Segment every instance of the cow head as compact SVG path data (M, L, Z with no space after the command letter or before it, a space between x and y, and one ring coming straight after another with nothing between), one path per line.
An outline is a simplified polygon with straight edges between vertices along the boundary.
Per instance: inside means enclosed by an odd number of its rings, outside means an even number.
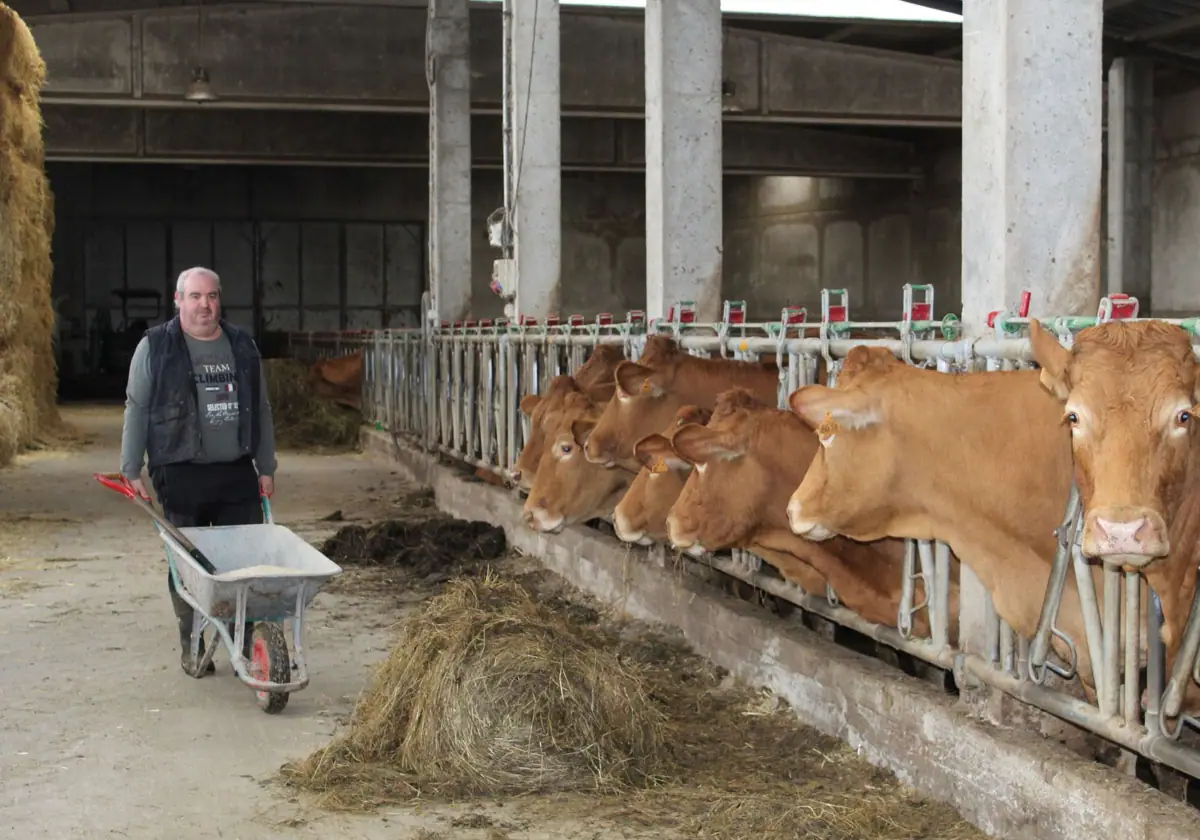
M1170 552L1169 527L1186 492L1197 436L1196 404L1200 399L1200 371L1187 333L1179 327L1152 321L1103 323L1080 331L1069 351L1035 320L1030 323L1030 338L1043 386L1063 403L1063 423L1070 428L1076 482L1084 512L1082 548L1084 555L1117 563L1129 569L1143 569Z
M884 529L885 509L867 501L878 496L876 490L891 485L897 469L897 443L889 431L880 392L873 387L892 367L903 364L884 348L854 347L845 359L836 389L820 385L804 386L789 395L789 409L816 433L820 446L801 482L792 494L786 510L793 533L818 542L839 534L867 542L887 536Z
M762 522L778 476L777 464L778 452L771 444L777 437L778 422L797 423L793 418L757 400L746 389L734 388L722 393L718 398L711 418L706 426L691 424L681 427L673 437L672 448L679 457L694 466L668 517L669 538L673 546L684 549L700 546L710 551L744 544Z
M553 378L544 394L527 394L520 401L519 408L530 420L529 436L518 456L510 475L520 488L527 491L531 489L543 453L546 447L546 431L556 423L567 393L583 393L572 377L564 375Z
M673 368L650 368L639 363L624 361L616 366L614 376L616 386L614 396L606 405L586 448L586 458L590 463L611 467L619 465L633 471L641 466L633 456L633 443L664 428L670 423L679 406L679 402L667 393Z
M552 533L559 531L564 525L585 521L610 512L616 496L628 487L633 475L623 470L609 470L587 461L583 454L583 448L596 423L600 411L582 394L569 394L564 398L562 407L545 433L545 445L529 495L524 506L524 520L534 530Z
M613 522L618 537L624 541L644 545L667 539L667 515L682 489L692 465L677 456L670 445L675 432L686 424L707 422L712 413L694 406L685 406L677 412L673 426L660 434L647 435L635 444L634 455L642 466L629 489L615 508Z

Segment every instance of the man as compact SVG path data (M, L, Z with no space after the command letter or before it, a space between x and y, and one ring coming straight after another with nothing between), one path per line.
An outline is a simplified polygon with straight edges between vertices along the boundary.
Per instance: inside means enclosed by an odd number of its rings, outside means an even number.
M180 273L174 298L178 313L172 320L149 329L137 346L129 367L120 468L141 497L150 500L142 480L143 456L148 455L149 474L167 520L178 527L253 524L264 522L260 495L271 496L276 465L272 418L260 356L251 335L221 318L220 279L214 271L199 266ZM189 653L194 611L178 594L168 570L168 587L177 617L182 650L181 665L189 675L199 676ZM250 655L252 624L246 623L244 655ZM206 674L216 670L210 661Z

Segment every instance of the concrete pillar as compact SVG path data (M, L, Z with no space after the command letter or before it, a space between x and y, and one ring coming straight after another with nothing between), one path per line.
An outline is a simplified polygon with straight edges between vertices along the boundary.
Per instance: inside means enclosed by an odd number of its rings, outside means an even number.
M1107 292L1123 292L1139 299L1139 315L1145 316L1151 313L1151 266L1154 157L1153 63L1150 59L1121 57L1113 60L1108 77L1108 155L1107 232L1108 237Z
M1098 308L1102 153L1102 46L1103 0L973 0L963 6L963 147L962 292L964 325L973 335L984 329L987 312L1016 305L1021 289L1032 290L1031 315L1094 314Z
M647 0L645 18L646 131L647 317L662 317L675 300L694 300L697 321L717 321L721 314L723 241L722 126L722 24L719 0Z
M430 92L429 257L432 306L438 320L463 320L470 314L472 298L471 153L469 0L429 0L426 57Z
M964 5L963 37L962 270L963 323L969 337L983 334L988 312L1017 306L1022 289L1032 290L1031 316L1094 314L1098 308L1102 154L1102 45L1103 0L972 0ZM985 629L991 601L977 578L964 566L960 586L960 646L988 657L991 642Z
M542 318L560 311L562 232L561 209L561 142L560 17L558 0L510 0L512 20L505 20L511 32L511 52L507 58L513 109L510 156L514 209L512 224L517 280L516 313Z

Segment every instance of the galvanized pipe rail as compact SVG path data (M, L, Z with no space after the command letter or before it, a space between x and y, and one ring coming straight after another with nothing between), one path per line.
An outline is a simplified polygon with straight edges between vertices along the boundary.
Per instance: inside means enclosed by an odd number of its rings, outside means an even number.
M1035 361L1028 340L1015 335L1028 324L1027 299L1015 315L994 312L994 334L973 340L958 338L954 316L934 320L931 294L920 304L906 287L906 318L896 323L852 323L844 290L823 292L821 322L807 322L805 310L785 308L779 323L745 323L743 302L728 302L721 324L700 324L689 318L686 303L676 306L668 319L646 321L642 313L629 312L624 323L602 315L591 324L574 315L564 323L467 322L414 329L289 335L289 348L312 359L362 350L364 363L363 408L366 422L428 450L507 476L527 436L527 420L518 409L521 395L541 392L552 376L576 370L599 344L621 344L627 358L638 359L648 334L668 334L690 353L750 358L774 353L780 368L780 407L793 390L814 380L817 359L826 359L832 383L847 352L859 345L884 347L901 359L945 372L1014 369ZM1091 567L1081 555L1078 499L1073 490L1059 533L1059 544L1034 638L1020 640L995 614L987 598L989 644L985 655L966 654L949 645L949 548L908 539L896 629L868 622L839 603L832 589L820 596L761 571L761 559L740 550L731 559L707 554L692 558L885 644L998 689L1126 748L1200 779L1200 753L1175 743L1184 723L1200 728L1198 721L1177 717L1187 679L1200 680L1200 588L1193 604L1180 653L1169 676L1158 631L1162 620L1157 595L1150 593L1147 626L1148 701L1143 724L1138 679L1141 576L1104 567L1102 596L1098 598ZM1062 667L1051 660L1051 636L1064 640L1072 653L1087 644L1098 700L1095 706L1044 685L1047 669L1068 681L1076 677L1076 655ZM1074 572L1084 617L1085 639L1069 639L1054 624L1067 573ZM1136 317L1136 303L1106 298L1098 318L1038 319L1069 345L1074 331L1114 316ZM912 638L912 617L922 608L929 614L930 638ZM925 582L926 603L912 604L917 579ZM1196 336L1200 319L1172 321ZM850 330L878 333L870 338L848 337Z

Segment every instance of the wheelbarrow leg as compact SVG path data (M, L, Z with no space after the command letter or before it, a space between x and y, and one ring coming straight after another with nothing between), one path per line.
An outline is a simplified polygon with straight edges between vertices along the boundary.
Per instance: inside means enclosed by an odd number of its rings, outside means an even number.
M215 672L215 664L212 660L212 656L205 657L205 648L202 632L203 620L196 616L192 607L176 591L173 579L168 569L168 586L175 614L177 618L181 651L181 667L189 676L198 677ZM206 659L207 663L202 671L197 672L197 666Z

